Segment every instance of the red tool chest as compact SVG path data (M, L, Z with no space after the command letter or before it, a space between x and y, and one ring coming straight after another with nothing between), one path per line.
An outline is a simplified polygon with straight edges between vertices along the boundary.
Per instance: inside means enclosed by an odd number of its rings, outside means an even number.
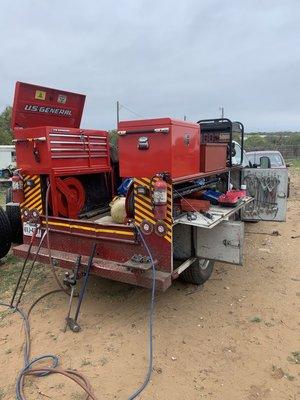
M161 118L157 119L152 119L120 122L118 127L119 135L119 147L120 175L123 177L151 177L160 172L168 172L174 178L187 176L199 173L200 159L200 129L198 124L167 118Z
M14 141L16 145L17 166L25 171L36 174L52 173L60 175L89 173L110 171L110 158L107 131L79 129L85 100L84 95L18 82L16 83L12 120L12 126L14 130Z
M103 172L110 170L110 157L106 131L75 129L56 128L47 126L45 127L36 127L19 130L15 130L15 138L17 162L18 166L24 170L37 174L45 174L51 171L60 174Z

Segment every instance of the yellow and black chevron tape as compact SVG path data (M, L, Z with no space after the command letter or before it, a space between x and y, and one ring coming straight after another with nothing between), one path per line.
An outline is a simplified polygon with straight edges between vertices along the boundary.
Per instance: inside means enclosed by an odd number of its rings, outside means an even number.
M26 208L30 210L36 209L41 215L43 212L43 208L41 192L41 183L40 176L36 175L26 175L24 178L24 188L25 200L20 205L22 210ZM34 184L28 186L27 182L30 181Z
M151 200L150 196L146 196L138 194L136 190L137 186L143 186L149 189L150 194L150 178L134 178L134 187L135 201L134 205L135 215L135 221L138 225L144 220L150 221L154 226L157 221L156 221L153 213ZM168 242L172 243L172 186L168 183L167 202L167 215L164 221L167 227L167 232L164 237Z

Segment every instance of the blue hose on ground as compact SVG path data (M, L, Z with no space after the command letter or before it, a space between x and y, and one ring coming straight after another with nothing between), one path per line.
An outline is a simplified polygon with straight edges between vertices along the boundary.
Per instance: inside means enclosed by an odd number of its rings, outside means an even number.
M12 307L8 304L0 302L0 306L6 307L13 311L17 311L23 320L24 327L25 331L25 337L26 337L25 341L24 352L24 368L20 372L17 378L16 389L16 400L24 400L22 392L24 373L36 363L45 360L52 360L52 366L49 368L55 368L58 366L59 360L57 356L49 354L43 355L38 357L31 360L29 359L30 355L30 327L28 318L26 314L20 309L16 307ZM45 376L50 374L52 372L44 372L35 376Z
M17 377L16 390L16 400L26 400L23 391L24 381L24 377L29 374L37 377L41 377L56 373L62 374L80 385L87 395L87 399L91 398L97 400L88 381L80 374L74 371L58 369L59 360L57 356L49 354L39 356L30 360L30 332L29 315L32 309L41 299L50 294L57 292L57 289L41 296L30 308L27 316L19 307L13 307L9 304L0 301L0 306L6 307L13 311L17 311L23 320L25 335L24 358L24 366ZM149 313L148 336L149 342L148 357L149 360L147 373L143 383L141 385L135 392L128 397L128 400L134 400L145 389L149 382L151 377L153 366L153 325L156 282L156 270L154 261L150 250L139 227L136 226L137 231L148 254L151 262L152 270L152 285L150 306ZM52 364L50 367L41 367L33 368L36 363L46 360L51 360ZM33 269L34 262L31 267Z
M152 284L151 297L149 313L148 337L149 341L149 359L148 370L144 381L140 387L127 399L132 400L136 398L145 388L148 384L150 380L152 372L153 366L153 327L154 309L155 301L156 279L156 270L154 261L150 250L139 227L136 224L136 229L149 256L151 262L152 270Z

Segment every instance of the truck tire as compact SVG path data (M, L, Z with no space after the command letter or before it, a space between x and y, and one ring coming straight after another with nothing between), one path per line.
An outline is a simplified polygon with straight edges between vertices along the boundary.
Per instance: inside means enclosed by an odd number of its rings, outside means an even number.
M12 234L11 239L13 243L22 243L23 241L23 230L21 216L21 212L19 204L11 202L6 204L6 213L10 223L12 230Z
M9 220L5 212L1 206L0 208L0 259L7 255L10 249L11 245L11 241L12 231Z
M9 187L6 192L6 203L9 203L13 201L12 196L12 189L13 188Z
M206 259L201 259L199 258L191 265L185 270L184 270L180 276L184 281L190 283L194 284L201 285L209 279L212 273L214 264L214 261Z

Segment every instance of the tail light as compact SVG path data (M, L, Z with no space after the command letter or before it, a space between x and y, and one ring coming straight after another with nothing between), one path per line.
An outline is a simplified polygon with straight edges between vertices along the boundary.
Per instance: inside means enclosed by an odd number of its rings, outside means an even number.
M155 219L162 220L166 218L167 212L167 183L160 177L154 182L153 186L152 195L153 208L153 212Z

